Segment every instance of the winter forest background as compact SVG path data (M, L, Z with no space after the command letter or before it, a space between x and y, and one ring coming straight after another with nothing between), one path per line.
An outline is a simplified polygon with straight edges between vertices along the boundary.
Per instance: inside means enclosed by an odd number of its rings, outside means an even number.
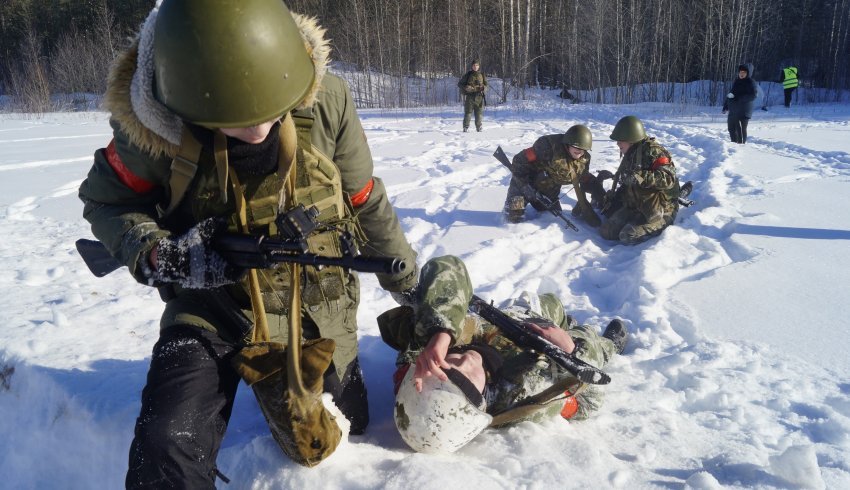
M332 42L336 71L346 71L359 107L404 107L445 104L460 99L452 81L466 71L471 60L478 57L486 74L504 82L494 83L488 94L490 104L523 97L527 86L566 89L579 101L606 103L663 102L682 101L705 105L718 105L740 62L753 62L755 80L777 81L782 66L791 62L800 69L802 102L827 102L840 99L841 90L850 88L850 0L306 0L288 0L291 11L318 16ZM0 7L0 109L37 113L83 107L91 94L103 94L109 64L143 20L155 0L3 0ZM692 88L687 82L709 80Z

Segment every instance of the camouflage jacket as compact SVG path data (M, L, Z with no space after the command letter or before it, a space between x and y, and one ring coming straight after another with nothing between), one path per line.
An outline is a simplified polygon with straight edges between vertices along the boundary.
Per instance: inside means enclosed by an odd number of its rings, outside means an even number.
M486 77L483 72L479 71L470 70L459 79L458 86L465 97L471 97L477 99L483 97L487 86L488 85Z
M639 210L648 219L662 210L668 213L674 213L678 208L679 184L674 163L669 152L653 138L645 138L632 146L623 157L617 171L617 181L623 192L623 202L626 207Z
M545 193L559 192L561 186L568 185L576 185L579 181L580 176L588 172L590 163L590 153L586 152L580 159L573 159L563 142L564 134L553 134L540 137L534 142L533 146L515 154L512 162L514 174L528 181L538 190Z
M419 299L414 312L411 308L400 307L382 314L378 321L383 339L400 352L396 363L400 366L415 363L416 358L434 334L443 330L452 336L453 344L484 343L496 349L505 362L498 373L488 373L487 413L496 414L514 406L520 400L541 392L560 379L574 377L543 355L523 350L504 337L496 327L477 315L468 312L468 304L472 294L472 287L464 264L457 257L445 256L429 260L421 270ZM510 301L502 310L519 321L533 316L546 318L570 334L579 346L577 357L593 365L601 368L616 352L613 342L597 334L595 328L585 325L578 325L565 314L563 304L552 294L539 295L525 292L517 299ZM579 409L573 419L585 419L602 404L602 392L597 386L583 385L577 396ZM563 405L563 399L557 398L529 418L536 420L558 413Z

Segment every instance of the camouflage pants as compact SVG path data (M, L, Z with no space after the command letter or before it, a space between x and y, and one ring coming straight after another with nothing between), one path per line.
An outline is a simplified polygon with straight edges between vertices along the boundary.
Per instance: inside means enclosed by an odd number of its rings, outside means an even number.
M483 99L475 97L465 97L464 106L464 110L463 129L465 130L469 128L471 117L474 112L475 117L475 126L479 132L482 128L482 117L484 106Z
M520 222L523 218L526 206L530 204L539 212L546 211L547 208L537 201L527 199L523 194L518 183L512 177L509 187L505 202L504 209L508 220L512 222ZM559 202L561 186L540 185L538 174L532 173L525 177L537 191L550 199L554 202Z
M639 210L623 206L611 215L607 221L599 227L600 235L605 239L618 241L631 245L640 243L654 236L658 235L668 226L673 223L676 213L660 213L647 220Z

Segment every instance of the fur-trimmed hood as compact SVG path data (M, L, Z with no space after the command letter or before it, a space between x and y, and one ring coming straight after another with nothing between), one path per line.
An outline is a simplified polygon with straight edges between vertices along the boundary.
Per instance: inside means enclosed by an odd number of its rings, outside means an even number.
M153 53L153 34L158 8L154 8L149 15L129 48L117 56L111 67L103 106L109 111L131 143L155 158L175 155L180 145L183 121L154 98L153 87L154 74ZM317 18L292 13L293 17L300 31L305 47L312 59L316 75L311 89L299 105L298 109L310 107L315 103L318 92L330 61L330 46L325 37L326 30L319 26Z

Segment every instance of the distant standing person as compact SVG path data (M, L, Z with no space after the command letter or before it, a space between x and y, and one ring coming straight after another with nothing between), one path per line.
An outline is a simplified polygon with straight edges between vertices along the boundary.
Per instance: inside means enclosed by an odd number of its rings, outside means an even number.
M485 92L487 85L487 81L485 75L479 71L480 65L478 60L474 60L471 64L471 69L459 80L458 85L464 96L464 108L463 131L467 132L469 127L472 114L474 111L476 129L479 133L482 129L482 116L484 107L486 104Z
M798 71L797 67L789 66L782 69L782 70L779 82L783 84L784 92L784 104L786 108L790 108L792 95L793 93L799 85Z
M737 143L742 144L746 143L748 122L752 116L753 107L757 92L757 85L751 77L752 69L752 64L743 64L738 67L738 77L734 82L730 91L727 95L723 107L723 113L728 112L727 123L731 141Z

